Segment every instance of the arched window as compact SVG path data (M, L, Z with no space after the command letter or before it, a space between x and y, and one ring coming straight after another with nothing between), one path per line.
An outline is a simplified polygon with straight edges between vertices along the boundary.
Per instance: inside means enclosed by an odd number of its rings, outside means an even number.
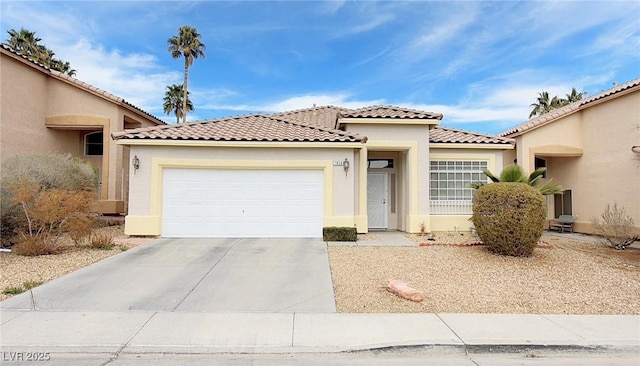
M99 156L103 155L103 132L98 130L97 132L93 132L85 134L84 153L87 156Z

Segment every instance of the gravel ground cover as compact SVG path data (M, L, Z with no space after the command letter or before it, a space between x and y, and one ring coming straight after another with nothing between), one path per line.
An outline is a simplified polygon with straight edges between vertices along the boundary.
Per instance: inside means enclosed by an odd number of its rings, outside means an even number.
M530 258L503 257L489 253L483 246L471 245L479 240L469 234L449 233L438 233L432 242L423 237L412 235L407 236L418 243L426 242L431 245L418 247L329 247L329 254L338 312L434 312L457 313L531 313L554 314L640 314L640 249L634 248L618 251L602 245L545 235ZM425 293L425 301L417 303L402 299L386 291L386 285L390 279L400 279L412 287Z
M60 254L31 257L16 255L12 253L0 253L0 290L4 290L10 287L23 287L25 282L44 283L99 261L150 240L145 238L129 238L123 234L123 225L101 227L98 232L109 234L114 237L114 246L111 250L95 249L84 246L77 246L68 238L63 238L64 252ZM12 296L0 292L0 302Z

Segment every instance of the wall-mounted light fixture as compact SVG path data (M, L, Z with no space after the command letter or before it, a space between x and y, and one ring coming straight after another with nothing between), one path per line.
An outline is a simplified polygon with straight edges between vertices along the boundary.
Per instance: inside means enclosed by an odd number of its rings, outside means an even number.
M134 175L137 170L138 170L140 166L140 161L136 154L132 160L132 165L134 169Z
M632 152L637 153L635 154L640 154L640 146L632 146L632 149L631 147Z
M343 167L345 172L345 176L349 175L348 174L349 166L349 162L347 158L345 158L343 163Z

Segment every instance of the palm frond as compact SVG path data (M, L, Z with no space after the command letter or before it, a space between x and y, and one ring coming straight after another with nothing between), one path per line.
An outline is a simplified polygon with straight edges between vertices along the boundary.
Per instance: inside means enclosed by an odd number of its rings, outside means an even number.
M540 180L543 176L546 171L546 167L542 167L537 169L529 175L528 182L529 185L534 186L536 185L536 182Z
M484 169L482 170L485 175L495 183L501 182L500 181L500 179L492 174L488 169Z
M527 178L524 173L522 169L519 165L510 165L503 169L502 173L501 171L499 182L520 182L527 183Z
M538 181L535 186L543 195L547 195L562 194L564 190L560 184L552 178L551 179Z

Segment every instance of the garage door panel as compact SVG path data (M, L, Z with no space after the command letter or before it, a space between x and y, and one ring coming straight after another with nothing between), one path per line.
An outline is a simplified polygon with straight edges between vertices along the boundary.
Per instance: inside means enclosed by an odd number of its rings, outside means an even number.
M320 237L323 219L323 173L319 170L247 170L165 169L163 180L163 228L162 235L166 237Z

